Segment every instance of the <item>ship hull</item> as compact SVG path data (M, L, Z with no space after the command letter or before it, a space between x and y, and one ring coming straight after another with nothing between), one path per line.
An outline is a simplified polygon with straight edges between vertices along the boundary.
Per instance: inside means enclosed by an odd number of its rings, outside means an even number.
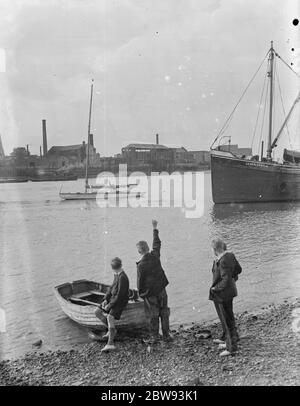
M252 161L247 159L240 159L235 157L229 153L224 153L220 151L211 151L211 164L212 196L215 204L232 203L276 202L291 201L300 201L300 166L286 165L273 163Z
M124 198L134 198L139 199L142 195L139 191L135 194L130 194L130 192L123 192L111 190L105 192L100 189L98 192L75 192L66 193L60 192L59 195L62 200L95 200L97 199L108 200L111 198L117 199Z
M62 200L96 200L97 196L97 192L91 192L83 193L85 192L71 193L64 193L60 192L59 195Z

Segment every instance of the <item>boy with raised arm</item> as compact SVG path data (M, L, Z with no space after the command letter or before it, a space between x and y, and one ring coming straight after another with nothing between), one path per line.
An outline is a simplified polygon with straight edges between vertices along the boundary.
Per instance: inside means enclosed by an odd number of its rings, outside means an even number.
M169 325L169 320L170 310L168 306L168 298L166 288L169 282L161 265L160 256L161 243L157 226L158 222L156 220L152 220L153 232L153 245L151 253L147 241L139 241L136 246L141 257L140 261L137 264L137 287L140 297L144 299L145 311L149 322L150 340L152 344L156 343L159 337L159 320L161 320L161 325L164 341L170 341L171 339Z

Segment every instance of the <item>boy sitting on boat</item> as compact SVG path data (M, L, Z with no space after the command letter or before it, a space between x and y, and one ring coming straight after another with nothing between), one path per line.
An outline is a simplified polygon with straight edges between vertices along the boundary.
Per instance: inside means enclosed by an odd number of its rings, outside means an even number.
M102 350L102 352L106 352L115 350L114 340L116 333L115 320L119 320L121 317L121 315L128 302L129 294L129 280L127 276L122 267L122 262L120 258L117 257L111 260L111 267L114 272L114 278L113 283L111 287L106 294L104 300L101 304L101 307L96 310L95 315L101 320L103 320L103 312L107 313L106 318L108 328L108 332L104 337L109 339L106 345Z

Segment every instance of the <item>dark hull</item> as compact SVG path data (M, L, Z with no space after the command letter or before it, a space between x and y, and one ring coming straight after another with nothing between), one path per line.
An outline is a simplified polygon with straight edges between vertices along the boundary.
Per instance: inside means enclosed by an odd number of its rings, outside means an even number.
M9 183L25 183L29 180L27 179L10 178L4 179L6 178L2 178L1 180L0 178L0 184Z
M211 151L211 166L212 194L214 203L239 203L298 201L300 200L300 166L296 166L254 161L236 158L232 156Z
M33 182L41 182L58 181L73 181L78 179L77 176L69 175L71 176L62 176L56 175L58 176L43 176L31 178L29 180Z

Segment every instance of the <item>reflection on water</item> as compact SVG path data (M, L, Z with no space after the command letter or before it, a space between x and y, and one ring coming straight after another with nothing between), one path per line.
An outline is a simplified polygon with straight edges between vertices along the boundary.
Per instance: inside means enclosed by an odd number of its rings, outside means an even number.
M138 240L144 239L151 240L151 218L158 218L162 244L162 262L170 281L168 289L171 309L171 322L176 324L215 318L215 312L208 298L208 289L211 282L212 255L210 245L211 238L222 236L228 243L229 250L234 250L244 269L238 283L239 296L234 303L238 312L288 297L299 295L300 285L299 223L300 205L284 203L214 206L211 201L210 184L210 175L206 174L205 214L200 218L187 220L180 208L114 208L100 209L95 202L62 202L57 198L60 185L52 182L42 183L0 185L0 307L5 309L7 333L0 333L0 356L16 356L32 349L31 343L41 338L44 342L43 349L67 348L88 340L86 332L64 316L53 295L53 287L64 282L84 278L111 283L112 275L109 267L110 257L121 256L132 287L136 287L136 269L135 262L138 258L135 245ZM83 181L68 182L68 187L79 191L83 186Z
M261 213L265 213L283 211L289 211L298 210L300 207L300 202L281 202L275 203L260 203L226 204L212 205L210 213L213 219L220 220L228 218L232 216L236 218L246 213L250 213L258 215Z

